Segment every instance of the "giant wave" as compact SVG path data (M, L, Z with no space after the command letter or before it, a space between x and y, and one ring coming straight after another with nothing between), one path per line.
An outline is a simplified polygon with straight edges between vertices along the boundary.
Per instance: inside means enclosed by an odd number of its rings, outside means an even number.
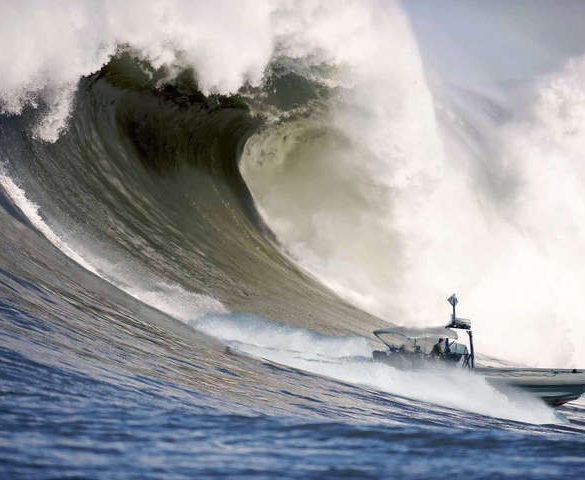
M412 376L368 363L371 330L385 323L420 324L444 321L444 298L453 288L461 292L473 317L481 352L510 362L571 367L585 360L579 302L585 271L577 260L585 239L579 220L585 204L582 182L583 60L575 56L511 81L499 70L468 78L432 61L436 33L426 29L425 8L390 2L349 2L342 8L317 2L248 2L245 19L229 0L214 6L164 1L126 4L69 5L40 19L53 40L24 44L19 59L0 65L0 147L2 198L2 264L4 348L33 362L69 369L114 385L224 412L344 418L359 422L409 423L413 414L423 423L456 425L465 417L469 428L490 426L514 430L518 421L538 424L559 422L549 409L529 399L504 396L478 378L441 372ZM33 4L28 8L6 8L6 17L31 39L37 38ZM3 43L14 42L15 30L1 29ZM524 332L519 345L509 337L511 326Z

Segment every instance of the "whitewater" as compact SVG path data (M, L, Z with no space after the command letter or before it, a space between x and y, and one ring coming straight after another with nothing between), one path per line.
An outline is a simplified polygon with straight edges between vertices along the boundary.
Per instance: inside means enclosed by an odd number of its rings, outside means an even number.
M555 410L525 393L496 390L478 374L442 368L412 373L371 362L372 351L380 346L370 331L389 325L423 326L447 323L446 297L456 290L473 322L480 364L573 368L585 367L582 291L585 284L585 171L581 153L585 144L585 50L580 25L585 6L571 0L557 2L349 1L339 5L318 0L190 2L175 0L42 3L32 1L0 1L0 179L0 470L4 478L325 478L434 477L438 472L473 478L551 478L585 473L585 404L583 399Z

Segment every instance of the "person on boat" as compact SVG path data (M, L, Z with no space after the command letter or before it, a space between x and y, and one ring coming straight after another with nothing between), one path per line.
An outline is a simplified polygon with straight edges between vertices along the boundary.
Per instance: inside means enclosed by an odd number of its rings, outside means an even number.
M443 338L439 338L438 341L433 347L430 354L432 356L441 356L443 353Z

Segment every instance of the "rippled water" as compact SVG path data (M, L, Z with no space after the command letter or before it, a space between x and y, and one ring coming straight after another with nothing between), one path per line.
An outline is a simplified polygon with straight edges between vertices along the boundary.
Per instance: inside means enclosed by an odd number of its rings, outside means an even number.
M266 361L251 358L201 338L199 334L150 310L136 314L137 302L108 292L117 305L94 304L88 295L81 305L38 286L5 271L2 275L2 317L1 446L2 470L7 478L192 478L196 477L315 478L402 476L427 479L441 472L478 478L543 478L579 474L585 470L584 449L585 405L582 401L559 409L567 420L551 425L535 425L492 418L395 396L366 387L339 382ZM92 294L104 295L99 282ZM88 275L78 271L78 280ZM155 330L154 321L165 330Z

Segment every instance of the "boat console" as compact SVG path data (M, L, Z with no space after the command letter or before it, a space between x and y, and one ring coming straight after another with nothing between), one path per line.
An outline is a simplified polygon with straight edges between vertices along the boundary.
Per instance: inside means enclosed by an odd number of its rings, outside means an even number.
M452 306L453 310L450 322L444 326L425 328L418 328L396 327L376 330L372 333L386 346L387 350L377 350L373 352L373 359L393 364L399 367L409 368L423 366L429 362L445 362L451 364L456 364L466 368L474 368L473 341L470 321L456 316L457 297L453 294L448 300ZM456 330L464 330L468 333L470 347L455 341L459 338ZM434 348L438 344L442 346Z

